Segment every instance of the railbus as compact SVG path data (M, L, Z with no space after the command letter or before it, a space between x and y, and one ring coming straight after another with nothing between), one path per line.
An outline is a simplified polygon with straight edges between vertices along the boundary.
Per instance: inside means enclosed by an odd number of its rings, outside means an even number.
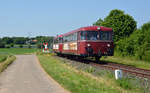
M89 57L95 57L96 61L100 61L98 60L103 56L113 56L114 54L114 49L113 36L113 32L112 28L105 27L101 26L89 26L87 27L82 27L80 28L69 32L61 35L59 35L54 38L53 49L54 52L59 55L68 55L82 57L82 58Z

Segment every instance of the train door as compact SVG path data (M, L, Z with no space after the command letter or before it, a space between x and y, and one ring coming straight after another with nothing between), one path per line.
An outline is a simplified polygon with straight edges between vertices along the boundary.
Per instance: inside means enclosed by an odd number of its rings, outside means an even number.
M63 49L63 38L61 37L59 37L59 52L62 53Z

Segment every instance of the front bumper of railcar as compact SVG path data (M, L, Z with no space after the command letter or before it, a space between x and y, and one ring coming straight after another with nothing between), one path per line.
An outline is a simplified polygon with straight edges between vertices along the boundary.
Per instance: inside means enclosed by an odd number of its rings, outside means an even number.
M113 43L97 44L99 45L92 44L94 45L88 43L86 47L85 46L86 54L84 55L91 56L100 56L98 57L105 56L113 56L114 54L114 52Z

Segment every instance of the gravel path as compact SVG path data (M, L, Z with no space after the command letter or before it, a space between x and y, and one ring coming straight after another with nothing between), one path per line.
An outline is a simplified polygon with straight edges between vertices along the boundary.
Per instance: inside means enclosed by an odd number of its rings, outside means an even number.
M67 93L69 92L65 90L57 83L43 71L39 64L37 59L35 55L18 55L15 57L17 57L16 61L11 64L5 71L0 74L0 93Z

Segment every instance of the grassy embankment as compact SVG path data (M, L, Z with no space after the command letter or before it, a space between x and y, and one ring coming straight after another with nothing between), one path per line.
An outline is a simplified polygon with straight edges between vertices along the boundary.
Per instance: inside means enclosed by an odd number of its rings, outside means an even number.
M0 63L6 60L8 55L0 55Z
M103 76L97 76L99 77L94 76L90 73L88 72L92 72L91 69L87 72L88 71L78 70L74 67L68 64L67 64L61 60L57 59L52 56L48 55L38 55L38 57L40 61L41 64L48 74L53 78L60 84L65 88L73 93L142 93L142 90L139 88L135 88L135 85L131 86L132 85L127 83L131 83L126 79L122 79L121 81L116 81L113 76L109 74L103 75L103 72L98 72Z
M111 62L116 63L127 65L132 66L139 68L148 69L150 70L150 62L139 60L137 60L131 57L123 57L117 56L113 56L111 57L105 57L101 58L101 61Z
M30 54L34 53L39 49L26 48L0 48L0 54L14 54L12 55L17 54Z
M6 55L2 54L4 55L0 54L0 72L1 72L9 66L16 58L16 57L11 55L7 55L5 54Z

